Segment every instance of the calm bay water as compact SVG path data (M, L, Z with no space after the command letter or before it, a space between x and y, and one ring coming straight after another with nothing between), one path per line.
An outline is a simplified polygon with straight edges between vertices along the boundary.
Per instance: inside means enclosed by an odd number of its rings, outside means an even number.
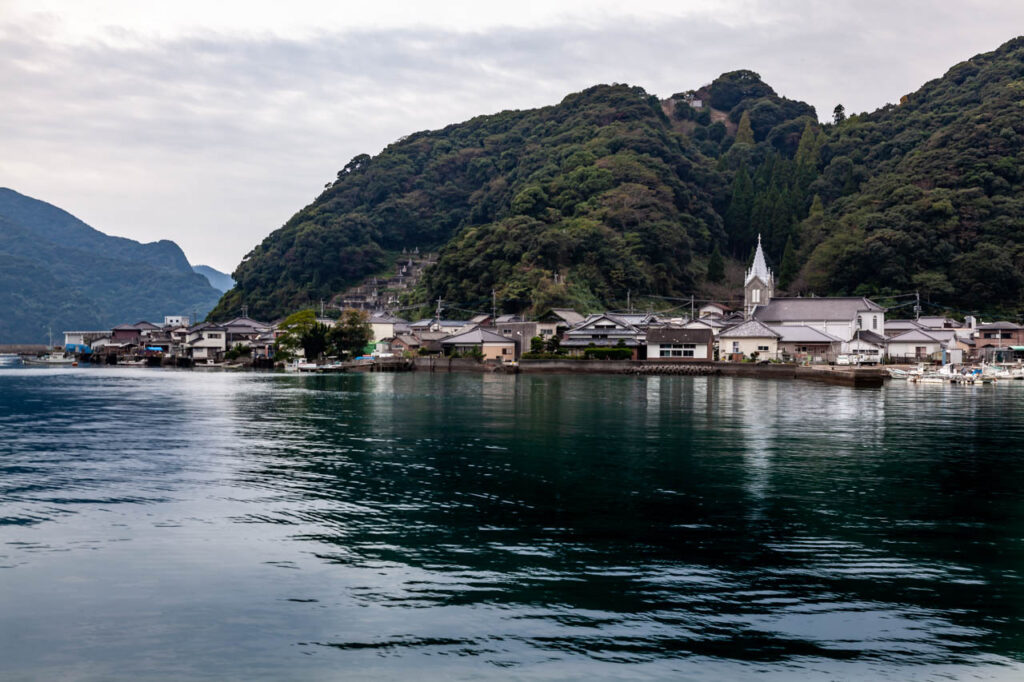
M892 385L873 391L798 382L718 378L382 374L327 377L131 370L0 370L0 680L261 679L873 679L1021 679L1024 674L1024 383L979 387Z

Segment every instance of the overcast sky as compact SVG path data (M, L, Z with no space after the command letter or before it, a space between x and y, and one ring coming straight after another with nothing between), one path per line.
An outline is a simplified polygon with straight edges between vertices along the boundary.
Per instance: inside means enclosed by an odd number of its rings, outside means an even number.
M401 136L487 113L548 105L595 83L626 82L663 97L706 84L722 72L745 67L756 71L782 95L812 103L823 120L840 101L850 113L873 110L912 91L966 58L995 48L1024 30L1024 3L1013 0L875 1L718 0L714 2L592 0L485 2L479 0L350 2L189 0L0 0L0 184L64 208L101 231L145 241L175 239L192 261L230 272L250 249L312 199L352 156L377 152Z

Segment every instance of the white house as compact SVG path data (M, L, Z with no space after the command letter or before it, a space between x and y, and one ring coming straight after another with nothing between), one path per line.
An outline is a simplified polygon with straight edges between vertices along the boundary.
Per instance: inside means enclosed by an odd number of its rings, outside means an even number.
M898 361L923 361L931 359L942 351L945 345L944 340L927 330L919 329L912 329L889 338L887 345L887 352L889 357Z
M672 361L676 362L695 361L707 361L713 359L713 334L709 328L655 327L648 330L647 335L647 361Z
M769 359L778 357L780 334L757 320L749 320L719 332L719 351L722 358L739 355L746 357L754 357L755 352L758 359Z

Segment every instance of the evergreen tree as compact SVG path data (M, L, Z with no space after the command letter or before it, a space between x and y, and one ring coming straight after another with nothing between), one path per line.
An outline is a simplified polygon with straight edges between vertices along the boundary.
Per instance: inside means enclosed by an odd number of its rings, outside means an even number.
M789 286L795 278L799 271L793 241L792 232L787 239L783 253L779 269L779 283L780 287L785 288Z
M833 122L837 125L841 123L846 119L845 111L845 107L841 104L837 104L833 111Z
M715 283L719 283L723 281L725 276L724 265L724 261L717 244L716 244L710 255L707 270L707 281Z
M750 223L754 197L754 187L745 164L740 166L733 179L730 202L725 213L725 227L730 239L733 255L740 255L745 251L750 230Z
M751 125L749 111L744 111L739 122L734 144L748 144L753 145L755 141L753 131Z

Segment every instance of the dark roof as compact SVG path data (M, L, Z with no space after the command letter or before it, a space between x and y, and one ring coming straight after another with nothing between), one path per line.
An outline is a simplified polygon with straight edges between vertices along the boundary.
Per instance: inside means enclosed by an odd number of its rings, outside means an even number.
M540 315L538 319L542 321L546 321L553 317L565 322L570 325L574 325L585 320L584 316L572 309L557 308L553 308Z
M859 337L863 340L876 345L883 345L888 340L883 336L869 330L863 330L859 332Z
M813 298L772 298L768 304L756 308L753 314L754 319L768 323L791 321L852 320L861 312L884 312L885 309L864 297L815 297Z
M649 330L647 334L647 341L648 345L652 344L673 343L682 343L705 344L710 343L713 339L713 333L710 329L706 328L656 327Z
M1019 330L1021 327L1010 322L1004 321L999 321L995 322L977 325L979 330Z

